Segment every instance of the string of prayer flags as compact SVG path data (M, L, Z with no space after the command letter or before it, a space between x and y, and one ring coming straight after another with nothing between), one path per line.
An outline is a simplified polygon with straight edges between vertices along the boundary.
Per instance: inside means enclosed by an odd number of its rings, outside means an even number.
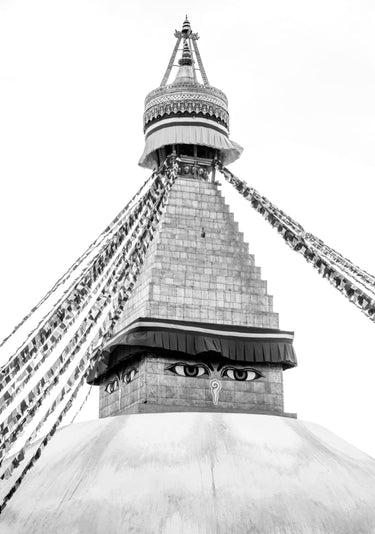
M354 303L369 319L375 322L375 277L364 271L326 245L322 241L311 234L306 233L303 227L269 201L256 190L234 175L219 162L216 162L216 166L222 173L227 181L245 198L250 201L252 207L262 215L282 236L289 247L303 255L307 262L311 263L313 267L350 301Z
M13 329L0 343L0 349L19 329L50 297L72 274L84 261L91 253L113 229L118 222L127 214L130 208L140 196L142 191L147 187L150 181L154 178L156 173L154 171L152 174L140 188L134 196L113 220L98 237L87 249L58 280L54 285L47 293L30 311Z
M61 403L63 399L73 388L79 377L83 369L82 378L95 365L96 355L111 336L114 328L132 291L149 245L162 215L168 198L168 194L177 176L178 164L170 158L164 166L159 176L161 180L157 190L159 194L148 214L147 220L140 224L139 231L137 238L131 245L127 244L127 259L123 262L123 266L111 271L111 278L113 282L102 296L106 297L103 302L99 316L103 315L103 320L88 348L83 353L79 362L75 363L69 378L43 418L38 425L34 432L39 431L45 421ZM19 405L17 413L13 413L12 418L7 420L8 426L2 425L2 433L10 436L9 442L4 447L7 451L34 415L44 399L48 388L56 386L59 377L70 363L73 364L75 358L92 329L98 325L98 315L95 320L91 319L89 327L77 332L69 344L69 357L63 360L63 365L54 370L49 383L44 378L38 382L38 386L33 393L40 396L34 399L32 405L23 399ZM43 441L41 446L28 463L5 498L0 508L1 512L22 481L25 474L34 464L39 457L42 449L52 436L62 419L60 414L52 428ZM26 441L14 460L14 464L3 473L3 477L11 476L13 472L25 458L25 447L30 441ZM79 391L75 389L69 402Z
M13 430L13 439L9 442L9 446L18 437L19 433L34 415L37 408L40 407L42 401L50 390L52 386L57 383L61 375L71 363L72 357L72 347L78 343L78 341L83 342L95 323L94 319L89 312L83 321L82 325L61 355L49 369L38 383L29 393L25 400L24 398L0 426L0 429L5 437ZM111 274L109 281L112 285L107 284L102 291L100 306L94 311L95 317L101 312L107 301L106 297L110 297L117 289L118 282L123 278L124 270L122 263L122 258L120 254L117 263ZM27 419L20 421L21 415L25 413L25 409L27 409ZM141 233L144 225L141 220L137 227ZM17 432L12 429L17 421ZM135 240L135 248L139 243ZM121 268L120 272L116 269Z
M23 366L27 364L34 372L38 369L62 338L66 330L73 325L80 312L86 305L93 292L92 288L119 249L125 239L131 240L138 229L143 217L148 217L152 208L152 203L151 199L153 192L159 188L157 181L157 174L149 191L145 193L137 207L136 212L131 213L131 221L126 221L119 229L112 241L104 244L104 252L106 256L103 261L103 256L93 258L91 263L92 271L87 272L84 278L80 278L52 316L44 327L39 330L29 344L3 370L2 390L17 374L21 372ZM14 397L26 384L31 374L26 373L16 392L11 385L4 398L4 407L8 406ZM35 360L37 353L39 357Z
M59 415L56 421L50 430L43 439L38 447L31 457L27 464L17 479L8 492L5 496L0 506L0 514L5 508L7 504L11 498L20 486L23 480L30 469L34 466L36 462L40 457L43 450L47 445L55 433L58 427L66 414L71 409L73 402L84 383L84 376L80 383L76 387L69 400Z

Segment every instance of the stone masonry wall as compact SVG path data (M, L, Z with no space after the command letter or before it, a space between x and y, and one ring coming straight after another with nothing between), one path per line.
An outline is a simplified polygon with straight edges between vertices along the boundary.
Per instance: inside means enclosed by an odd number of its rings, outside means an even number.
M231 362L226 360L225 365L236 368L251 368L261 372L264 376L254 381L238 381L220 377L222 385L217 406L214 405L209 381L212 376L193 377L177 376L166 368L177 361L169 358L146 356L140 359L126 363L120 372L112 374L100 388L100 417L104 417L128 413L171 411L232 411L248 413L265 413L277 415L285 415L283 411L283 382L281 365L267 364L241 365L237 362ZM121 376L127 373L132 369L137 369L134 379L131 383L126 383L121 380ZM118 389L109 394L106 390L108 383L113 382L119 376ZM187 363L205 363L204 359L188 359Z
M145 358L140 358L132 360L131 364L126 363L120 370L112 373L100 388L99 397L99 418L126 413L132 413L132 407L142 405L147 400L146 391L146 373ZM133 368L137 370L134 380L129 383L123 382L123 376ZM111 393L106 391L107 385L115 380L118 380L118 387Z
M180 177L172 188L163 219L147 254L142 270L131 297L116 328L116 333L138 317L149 317L273 328L278 328L278 315L273 312L272 297L267 294L266 282L261 279L260 268L255 266L253 256L248 254L248 246L243 239L243 234L238 231L238 226L215 183Z

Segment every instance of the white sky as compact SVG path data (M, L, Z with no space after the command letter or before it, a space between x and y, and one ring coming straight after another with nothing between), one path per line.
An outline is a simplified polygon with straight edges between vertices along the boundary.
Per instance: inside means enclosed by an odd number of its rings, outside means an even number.
M375 4L369 0L337 0L199 1L180 2L172 1L66 0L62 2L47 0L0 0L0 129L1 227L0 338L4 337L98 235L149 175L136 165L143 149L142 116L145 93L159 85L174 45L173 29L180 28L187 9L193 29L200 34L200 49L210 83L222 89L229 97L232 139L245 147L245 153L230 169L260 191L310 231L366 269L375 274L375 254L373 249L375 140ZM298 412L299 418L318 422L375 457L374 405L375 393L374 325L297 255L291 251L260 216L232 190L223 189L274 298L274 308L280 315L280 328L294 330L299 367L285 374L286 411ZM80 418L96 418L97 400L91 398Z

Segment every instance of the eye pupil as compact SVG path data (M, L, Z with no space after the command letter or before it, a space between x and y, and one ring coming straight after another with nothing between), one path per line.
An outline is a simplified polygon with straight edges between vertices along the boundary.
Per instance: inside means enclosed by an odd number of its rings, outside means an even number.
M245 370L240 370L236 369L238 370L234 370L234 375L235 379L240 381L241 380L246 380L247 376L247 371Z
M191 377L195 377L198 375L198 371L199 371L198 367L194 366L186 366L188 365L184 366L184 371L186 375L186 376Z
M202 364L191 364L180 362L182 363L177 363L170 366L166 367L166 370L170 371L175 374L179 376L191 378L194 377L201 377L209 374L207 368Z

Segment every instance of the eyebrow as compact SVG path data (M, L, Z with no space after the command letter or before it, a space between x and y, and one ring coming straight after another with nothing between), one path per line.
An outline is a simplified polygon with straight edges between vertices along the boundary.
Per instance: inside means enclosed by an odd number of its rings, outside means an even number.
M227 369L236 369L241 370L252 371L257 373L263 378L265 377L264 373L260 370L254 367L251 367L243 365L242 367L238 367L228 364L220 364L217 369L218 372Z
M169 368L174 366L177 365L200 366L198 365L200 365L204 367L210 369L208 370L214 371L212 364L208 362L204 362L200 361L191 362L187 360L182 360L171 364L167 364L167 365L166 369L169 370Z
M238 361L234 361L234 363L228 362L229 361L225 361L223 362L219 362L217 365L217 370L218 372L222 370L223 368L244 369L248 369L250 368L248 364L250 362L246 362L240 363Z

